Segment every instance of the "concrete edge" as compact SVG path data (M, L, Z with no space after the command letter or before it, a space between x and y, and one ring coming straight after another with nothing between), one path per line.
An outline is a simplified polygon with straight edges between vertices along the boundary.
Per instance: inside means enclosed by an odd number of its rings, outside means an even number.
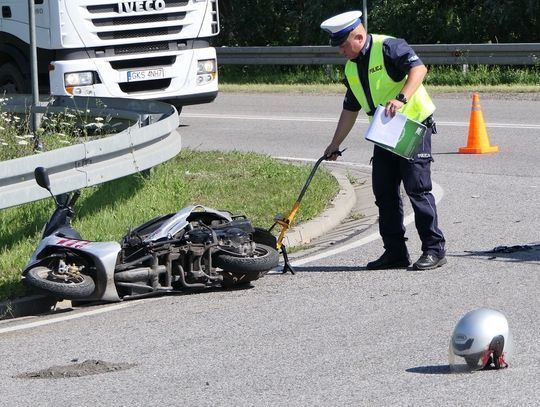
M321 215L314 219L290 228L287 232L284 238L284 243L286 247L295 247L307 244L313 239L329 231L339 225L349 214L356 203L356 196L354 188L344 173L334 168L329 169L340 185L340 190L334 199L328 205Z
M22 297L10 300L0 301L0 320L6 320L31 315L43 314L51 311L58 301L54 298L43 295L30 295L32 296Z

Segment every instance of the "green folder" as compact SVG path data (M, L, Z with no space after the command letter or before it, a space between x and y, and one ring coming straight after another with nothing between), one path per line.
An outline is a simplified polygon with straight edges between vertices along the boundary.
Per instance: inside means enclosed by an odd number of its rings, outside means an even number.
M384 116L384 107L380 106L377 109L366 134L365 138L386 149L402 157L409 159L413 159L415 152L422 141L427 129L427 127L421 123L410 119L400 113L396 113L395 117L391 119Z

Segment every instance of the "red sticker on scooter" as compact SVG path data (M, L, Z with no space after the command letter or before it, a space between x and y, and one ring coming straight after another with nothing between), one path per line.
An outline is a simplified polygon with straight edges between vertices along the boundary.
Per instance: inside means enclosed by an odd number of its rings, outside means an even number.
M67 239L60 239L56 244L61 246L75 248L82 248L92 242L88 241L81 240Z

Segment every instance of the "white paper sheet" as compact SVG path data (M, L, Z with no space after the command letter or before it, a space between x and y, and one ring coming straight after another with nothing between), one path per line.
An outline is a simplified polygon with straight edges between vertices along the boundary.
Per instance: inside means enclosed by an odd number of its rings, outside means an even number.
M385 115L385 108L382 106L378 106L375 112L372 120L365 137L368 140L393 148L396 146L402 133L404 127L407 120L406 116L400 113L396 113L394 117L388 116Z

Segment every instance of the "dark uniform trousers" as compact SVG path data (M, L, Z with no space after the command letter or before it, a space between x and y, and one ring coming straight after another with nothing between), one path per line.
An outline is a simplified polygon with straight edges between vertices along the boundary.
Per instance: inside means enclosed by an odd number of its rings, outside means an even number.
M414 160L408 160L378 146L374 147L372 179L373 190L379 211L379 230L386 250L397 256L403 256L408 255L406 245L403 206L400 194L400 185L403 181L404 188L411 202L415 216L415 225L422 243L422 252L430 254L434 254L440 257L445 256L445 239L438 225L437 211L434 197L431 192L432 187L430 166L432 161L431 150L431 142L432 128L428 128L423 140L423 144L418 147Z

